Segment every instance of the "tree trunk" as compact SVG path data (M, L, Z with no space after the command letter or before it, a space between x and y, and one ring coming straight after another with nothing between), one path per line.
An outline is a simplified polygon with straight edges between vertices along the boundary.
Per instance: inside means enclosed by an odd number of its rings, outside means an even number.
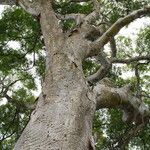
M43 10L45 10L41 12L41 24L46 46L47 52L47 67L46 72L45 81L43 85L42 93L39 98L37 106L34 112L32 113L31 118L27 126L23 132L14 149L17 150L38 150L36 149L43 150L92 150L92 146L91 142L92 138L92 122L95 109L95 104L92 100L88 98L87 92L89 91L82 69L82 65L81 60L74 52L76 47L73 42L73 39L69 40L62 35L62 31L57 28L59 23L54 21L53 17L55 17L53 14L51 15L50 5L44 1L43 6Z
M73 33L63 33L60 27L58 18L51 6L51 0L34 0L30 1L26 0L19 0L19 5L23 7L28 12L39 17L47 53L46 64L46 74L42 89L36 108L32 114L29 122L15 146L14 150L94 150L94 143L92 139L92 121L96 109L109 108L120 108L123 112L123 121L138 124L143 123L149 116L149 109L141 100L133 96L131 86L127 86L120 88L114 88L112 83L105 79L98 83L92 88L89 87L87 81L90 82L100 80L105 77L111 67L112 63L119 60L111 58L109 61L103 53L103 48L119 31L123 27L131 22L135 19L150 13L150 7L145 7L144 9L140 9L118 20L103 34L94 34L99 32L96 27L90 25L90 20L92 21L94 17L96 18L97 13L93 12L85 17L81 25ZM102 66L96 73L86 79L83 73L82 62L87 57L95 56L99 55L99 60ZM2 0L0 4L15 4L15 0L6 1ZM123 62L131 62L142 59L139 57L128 60L123 60ZM137 128L134 134L138 133L141 128ZM116 56L116 52L114 52L114 57Z
M34 112L32 113L31 118L26 128L22 134L15 147L15 150L38 150L36 149L43 150L88 150L92 149L91 143L92 131L92 121L95 108L95 103L89 99L87 95L88 89L82 72L70 59L64 48L59 53L54 54L50 63L51 69L48 69L42 94L41 94L36 108Z

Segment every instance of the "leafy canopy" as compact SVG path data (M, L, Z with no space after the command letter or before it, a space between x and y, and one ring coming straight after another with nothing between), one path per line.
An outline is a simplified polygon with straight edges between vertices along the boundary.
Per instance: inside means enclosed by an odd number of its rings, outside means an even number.
M35 93L33 92L38 91L39 84L37 82L42 82L45 74L45 49L39 23L38 23L37 19L28 14L18 7L7 7L3 13L0 22L0 99L1 104L0 107L0 149L7 150L11 150L28 121L30 117L31 110L27 109L27 104L33 105L36 101ZM120 111L112 109L110 110L105 109L96 112L94 120L93 131L96 141L96 146L97 150L106 149L113 143L118 140L118 138L127 132L130 128L134 127L134 124L129 125L125 124L121 121L121 115ZM111 70L107 76L114 82L116 87L120 87L128 83L132 83L135 88L135 93L139 94L139 90L144 97L143 100L149 105L150 105L148 88L150 87L150 79L148 75L150 69L148 61L142 61L123 65L113 65ZM133 55L138 56L149 54L150 44L150 26L147 26L141 30L137 35L137 39L133 41L132 39L124 36L117 36L116 39L118 51L117 57L121 59L124 58L131 58ZM134 10L138 9L150 2L149 0L142 1L136 0L133 1L129 0L99 0L101 7L102 19L106 24L110 25L120 18L128 14ZM56 13L59 13L64 15L70 13L80 13L89 14L93 9L93 3L89 2L83 3L76 3L67 0L63 1L58 1L53 4ZM136 146L137 148L144 149L149 149L150 147L149 135L150 125L145 126L145 130L132 139L129 144L126 145L125 149L131 149ZM83 69L86 76L92 74L97 71L100 65L95 59L88 59L83 62ZM69 30L75 26L74 21L70 20L65 20L62 24L64 31ZM106 48L106 54L109 59L110 56L109 44ZM124 77L125 72L129 72L134 75L124 78ZM137 76L137 70L139 76Z

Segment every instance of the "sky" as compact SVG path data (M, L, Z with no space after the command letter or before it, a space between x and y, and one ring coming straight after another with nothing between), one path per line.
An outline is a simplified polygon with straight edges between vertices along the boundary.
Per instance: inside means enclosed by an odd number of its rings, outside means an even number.
M131 23L130 24L128 27L125 27L120 30L119 35L122 35L128 37L132 37L132 39L136 39L136 35L140 29L144 27L146 25L150 25L150 19L148 17L144 17L144 18L137 19L137 20ZM18 48L18 44L13 42L13 41L8 44L14 48L16 48L14 47ZM0 19L1 17L1 13L4 11L5 7L1 5L0 6ZM133 75L133 73L132 72L129 72L125 74L127 75L122 77L126 78L128 75L128 77ZM37 96L38 96L40 92L40 89L38 89L38 91L34 93L36 97ZM0 105L7 103L6 102L6 100L5 100L2 102L1 100Z
M134 22L130 23L131 24L127 27L122 28L120 32L119 33L125 36L136 37L136 35L141 28L144 28L144 26L149 25L150 25L150 18L146 17L142 17L144 18L136 19Z
M126 29L126 27L122 28L120 32L119 32L121 35L128 36L136 37L136 33L141 29L139 28L143 28L145 25L150 24L150 19L147 17L148 18L144 17L139 19L138 19L135 21L131 23L130 24ZM0 5L0 16L3 11L4 11L5 7L4 5Z
M133 41L134 40L136 39L136 35L140 29L144 27L144 26L149 24L150 26L150 19L145 17L143 18L137 19L137 20L131 23L129 23L131 24L127 26L129 27L125 27L120 30L119 35L122 35L128 37L132 37ZM13 42L15 41L10 41L12 42L9 42L9 46L11 46L13 48L18 48L18 43ZM1 17L1 13L4 11L5 7L5 6L0 5L0 19ZM132 73L130 72L127 74L126 75L128 76L132 76ZM40 94L39 93L40 90L38 90L38 92L35 93L36 96ZM123 77L127 78L125 76Z
M38 97L41 92L41 88L40 83L38 79L36 79L36 84L37 82L38 87L37 91L31 91L34 93L35 97ZM12 48L19 49L20 45L16 42L14 41L10 41L8 44L8 46ZM0 17L1 19L1 15L4 10L6 6L0 5ZM5 99L1 101L0 100L0 105L4 104L8 101ZM1 28L0 30L2 30Z
M0 15L4 10L4 6L2 5L0 5Z

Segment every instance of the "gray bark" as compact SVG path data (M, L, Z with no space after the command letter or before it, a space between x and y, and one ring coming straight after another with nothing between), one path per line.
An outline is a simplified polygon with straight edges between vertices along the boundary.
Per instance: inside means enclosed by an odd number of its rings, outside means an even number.
M90 19L94 19L93 15L97 15L96 13L92 13L85 18L82 26L77 29L76 32L70 34L66 33L63 33L59 25L59 21L54 12L51 5L51 0L39 0L37 1L19 0L19 4L28 12L34 15L40 15L40 19L41 27L47 52L46 74L42 89L36 108L32 114L29 122L15 146L13 150L88 150L93 150L95 149L92 137L92 121L96 109L107 108L120 108L123 112L123 121L132 122L140 122L149 115L149 111L143 102L133 96L130 87L124 87L119 89L112 87L112 83L104 81L98 83L94 88L90 88L87 82L89 80L102 79L102 72L108 72L104 68L111 69L105 66L111 66L112 61L108 62L104 55L100 55L102 62L103 70L86 79L84 76L82 68L82 62L85 58L99 54L99 53L105 44L118 33L121 28L135 19L149 13L150 12L150 8L141 9L121 19L114 24L100 37L94 41L87 40L88 35L94 33L98 30L94 27L89 25ZM140 115L140 119L137 120L137 115ZM5 1L5 3L10 4L10 1ZM0 4L4 3L4 0Z
M43 9L41 12L41 25L45 41L47 52L47 67L45 81L42 94L41 94L36 108L34 112L32 113L30 121L15 146L14 150L35 150L39 149L43 150L47 149L52 150L86 150L91 148L92 132L92 121L95 109L95 102L88 98L87 94L89 90L82 70L81 58L76 54L77 42L72 39L66 39L59 28L58 22L54 14L51 9L51 5L48 1L44 1L42 5Z

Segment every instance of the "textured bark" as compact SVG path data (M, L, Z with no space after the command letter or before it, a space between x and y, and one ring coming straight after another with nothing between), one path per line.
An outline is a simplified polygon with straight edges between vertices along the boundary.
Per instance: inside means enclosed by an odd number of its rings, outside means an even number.
M150 11L150 7L136 11L133 13L119 20L115 23L102 35L100 33L96 28L87 24L98 14L92 13L85 18L83 24L72 33L63 33L59 25L59 21L54 12L51 5L51 0L36 0L31 1L27 0L19 0L19 4L28 12L34 15L40 15L40 22L47 53L46 64L46 74L42 89L36 108L32 114L29 122L15 146L14 150L95 150L92 138L92 122L95 110L103 108L120 108L123 112L123 121L135 122L140 121L135 118L139 115L142 122L144 117L149 115L149 111L142 101L132 96L130 87L125 87L118 89L113 87L111 82L108 86L108 82L99 83L93 88L89 87L87 81L98 79L99 80L103 78L111 67L111 63L102 54L100 57L103 68L108 68L108 70L101 70L87 80L84 76L82 68L82 61L88 57L97 55L106 43L108 43L110 39L118 33L121 28L137 18L149 13ZM16 2L12 0L8 1L4 1L9 4ZM84 0L78 0L76 2L80 2ZM0 4L4 3L3 0ZM98 31L98 34L94 34ZM136 61L135 59L131 61Z
M31 120L22 134L15 147L16 150L29 150L29 149L33 150L37 149L46 150L44 149L56 150L60 149L65 150L88 150L90 145L92 125L92 120L94 109L94 103L88 98L86 94L88 90L86 85L84 81L81 77L81 73L73 65L70 61L66 55L66 59L63 58L63 56L58 54L55 58L60 60L68 61L65 66L60 67L60 63L63 61L58 62L58 69L54 61L55 66L50 73L45 79L52 84L45 84L43 88L43 93L40 97L36 109L31 116ZM73 72L71 71L73 66L74 67ZM53 79L50 77L53 76Z
M95 102L88 98L87 93L89 90L84 77L82 70L82 66L80 57L75 53L76 49L75 43L73 38L68 39L63 36L62 32L59 28L58 22L55 16L52 12L50 3L44 1L42 4L43 10L41 13L41 25L45 41L47 52L47 70L42 94L41 94L36 108L34 112L32 113L30 121L21 136L14 148L16 150L33 150L37 149L46 150L85 150L92 149L92 137L91 133L92 129L92 119L94 114L95 106Z
M132 87L131 85L127 85L124 87L120 88L116 88L112 87L113 84L107 79L102 79L101 82L96 85L93 90L96 95L96 100L97 102L96 109L109 108L116 108L121 109L123 113L122 120L125 122L131 123L133 122L137 124L144 123L143 121L146 120L149 115L149 110L148 106L145 105L144 102L137 98L138 97L133 96Z

